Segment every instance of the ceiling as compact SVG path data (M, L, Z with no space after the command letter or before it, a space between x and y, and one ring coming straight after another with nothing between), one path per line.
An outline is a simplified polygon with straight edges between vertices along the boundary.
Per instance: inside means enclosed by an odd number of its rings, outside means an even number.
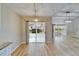
M79 14L79 4L75 3L35 3L37 12L37 16L51 16L55 19L66 19L66 13L64 12L69 11L70 11L70 15L71 17L69 18L73 19L78 18ZM13 4L9 3L8 3L4 4L4 5L12 10L21 16L34 16L35 14L34 8L34 4L32 3L11 3Z

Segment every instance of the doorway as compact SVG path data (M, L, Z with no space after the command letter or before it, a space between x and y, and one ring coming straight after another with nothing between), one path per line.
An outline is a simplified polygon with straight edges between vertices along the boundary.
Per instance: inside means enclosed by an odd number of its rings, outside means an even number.
M66 33L67 29L65 24L54 24L54 34L53 32L54 36L55 42L60 42L64 41L67 37L67 31Z
M40 42L45 43L45 22L28 22L28 26L29 32L28 30L29 34L29 43L35 42L33 43Z

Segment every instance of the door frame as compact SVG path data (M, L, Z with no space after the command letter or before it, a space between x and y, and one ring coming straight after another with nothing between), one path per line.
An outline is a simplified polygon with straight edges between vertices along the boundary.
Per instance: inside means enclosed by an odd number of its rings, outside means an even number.
M26 21L25 26L26 24L25 29L26 27L25 33L26 31L26 44L29 44L29 27L28 23L31 22L36 22L34 21ZM43 43L46 43L46 27L45 30L45 42ZM37 21L40 22L44 22L45 24L45 28L46 26L46 22L42 21ZM38 42L33 42L36 43ZM41 42L40 41L40 43L41 43Z

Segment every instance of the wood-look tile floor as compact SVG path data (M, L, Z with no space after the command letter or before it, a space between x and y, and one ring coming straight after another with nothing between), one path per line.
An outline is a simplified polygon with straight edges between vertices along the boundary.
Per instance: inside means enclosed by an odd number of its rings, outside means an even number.
M77 38L67 38L69 39L61 40L55 40L54 43L50 44L38 43L31 43L27 45L25 44L23 44L10 55L15 56L79 56L79 39Z

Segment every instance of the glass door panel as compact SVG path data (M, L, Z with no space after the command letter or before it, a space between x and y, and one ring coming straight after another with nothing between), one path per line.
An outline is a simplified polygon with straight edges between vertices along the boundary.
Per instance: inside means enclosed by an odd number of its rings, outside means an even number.
M29 22L29 42L45 42L45 23L43 22Z
M37 23L37 42L45 42L45 23L44 22L41 22Z

